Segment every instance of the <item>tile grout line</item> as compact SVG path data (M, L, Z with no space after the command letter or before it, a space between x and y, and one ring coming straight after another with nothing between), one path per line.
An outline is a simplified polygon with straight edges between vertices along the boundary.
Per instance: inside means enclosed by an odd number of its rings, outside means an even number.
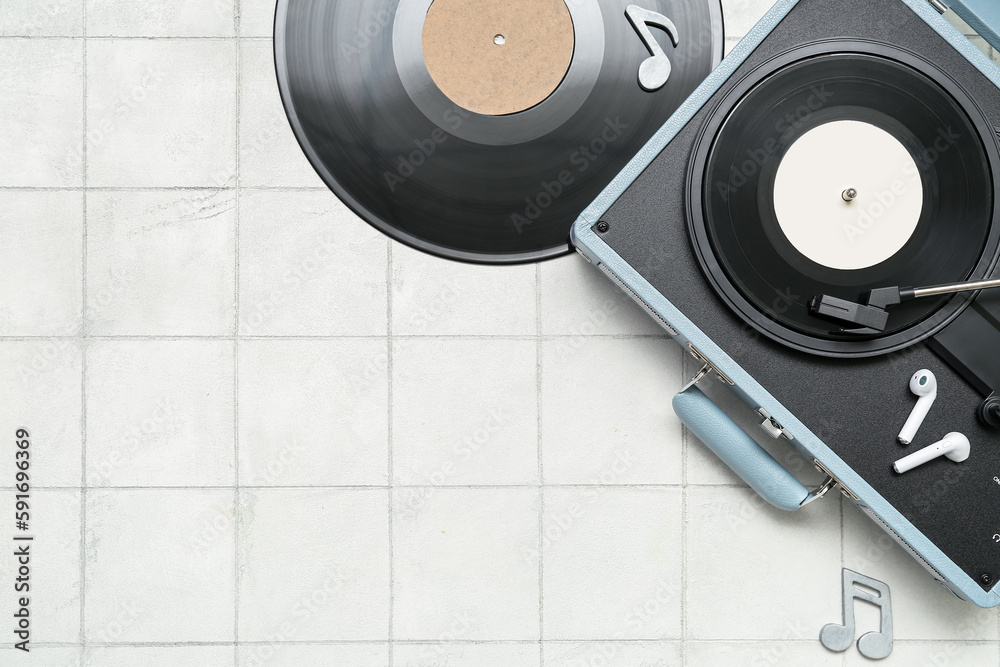
M490 490L505 489L537 489L544 488L542 484L450 484L446 485L424 484L393 484L391 488L420 490L437 489L442 491L480 489ZM254 485L241 484L240 489L307 490L334 490L345 491L388 490L391 486L387 484L379 485L365 484L351 485ZM544 484L545 488L582 489L649 489L656 490L681 488L681 484L654 484L650 483L620 484L563 483ZM92 488L110 491L128 490L153 491L224 490L232 490L234 485L206 485L194 486L176 485L172 486L134 485L105 485ZM745 483L719 483L717 484L692 484L694 488L729 489L749 489ZM80 491L83 487L69 486L34 486L33 489L49 491ZM0 486L0 491L12 491L14 487Z
M538 640L502 638L469 640L451 639L419 639L398 640L398 644L405 646L425 646L436 647L443 646L536 645ZM242 642L244 646L374 646L387 644L386 640L358 639L324 640L312 639L275 642L267 640L254 640ZM190 647L231 647L233 642L217 641L148 641L144 642L93 642L90 647L111 648L159 647L167 648ZM735 639L717 638L713 639L693 639L688 641L699 645L744 646L773 646L777 644L809 646L814 646L817 640L812 638L796 639ZM658 639L594 638L570 637L572 638L545 640L545 644L583 644L606 645L610 643L635 644L681 644L679 640ZM917 646L925 644L980 646L996 646L998 641L990 639L975 640L954 638L925 639L915 638L894 638L895 643ZM71 648L78 645L69 642L39 642L35 648ZM848 651L845 656L852 654Z
M844 498L842 494L838 499L840 505L840 559L842 568L846 567L845 556L844 529L844 503L843 505ZM836 487L830 491L840 491Z
M110 34L86 35L86 27L83 35L0 35L0 41L13 40L80 40L88 39L110 41L233 41L235 37L227 36L185 35L176 36L152 35L114 35ZM263 36L249 37L247 39L267 40L272 38Z
M847 500L839 490L835 488L830 490L838 492L838 497L840 516L840 544L841 568L846 567L845 556L845 529L844 525L845 519L845 509ZM847 660L848 652L844 652L841 659L843 667L847 667Z
M393 519L394 511L393 402L394 351L393 330L393 284L392 280L393 264L393 239L386 239L387 249L386 276L386 300L387 390L387 483L388 487L387 508L389 575L388 644L388 667L394 667L394 637L395 587L394 578L395 568L394 539L393 535L394 527Z
M79 639L81 665L86 661L86 584L87 524L86 520L87 498L87 458L86 453L87 435L87 356L88 352L87 339L88 329L87 302L88 242L87 234L88 184L87 174L88 160L88 114L87 19L87 0L81 0L82 38L82 136L81 159L82 206L81 311L80 331L81 345L81 475L80 506L80 590L79 595L80 617Z
M174 191L193 192L208 192L212 193L225 192L236 190L235 186L224 185L220 186L199 186L191 185L169 186L93 186L86 189L96 192L170 192ZM330 192L329 188L318 186L273 186L258 185L241 187L242 190L259 191L288 192L295 193L304 192ZM83 186L42 186L0 185L0 191L31 192L70 192L83 190Z
M300 341L335 341L384 340L386 336L380 335L241 335L98 335L86 337L90 340L101 341L168 341L172 342L191 341L275 340ZM394 339L406 340L443 341L467 340L504 341L518 341L533 342L539 339L543 342L574 340L581 337L591 340L666 340L665 335L653 334L605 334L585 335L568 333L564 334L542 336L528 335L476 335L465 334L443 335L393 335ZM0 342L34 342L76 340L79 336L0 336Z
M681 641L681 664L686 667L688 663L687 644L687 522L688 500L687 486L688 480L688 467L689 433L687 428L682 422L681 427L681 552L681 598L680 603ZM687 380L688 361L689 357L681 350L680 386L683 387Z
M535 265L536 351L536 436L538 463L537 473L539 486L538 501L539 505L538 524L538 548L539 560L538 564L539 630L539 666L544 667L545 662L544 631L544 522L545 500L542 424L543 420L542 386L543 352L541 293L542 272L540 263Z
M233 384L234 484L233 492L234 504L234 574L233 578L234 594L233 649L234 667L239 667L240 627L240 592L241 584L240 543L240 532L242 519L240 486L239 413L239 378L240 338L239 334L240 298L240 214L241 210L240 183L240 166L241 98L242 76L242 44L240 40L241 0L234 0L234 10L233 23L236 53L235 127L234 140L234 161L235 183L234 198L235 212L234 247L234 322L233 365L234 379Z

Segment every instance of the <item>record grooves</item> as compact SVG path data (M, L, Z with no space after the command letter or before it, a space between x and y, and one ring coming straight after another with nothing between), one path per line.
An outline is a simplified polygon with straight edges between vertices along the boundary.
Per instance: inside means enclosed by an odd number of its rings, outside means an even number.
M483 81L484 90L475 90L477 72L443 71L441 54L429 53L433 76L423 55L425 40L434 38L441 22L423 30L433 0L278 0L275 21L276 68L283 104L299 143L326 184L365 220L398 240L431 253L460 260L490 263L520 263L557 256L569 252L569 228L579 215L721 59L723 47L720 0L649 0L643 7L668 19L680 38L675 48L666 34L652 25L652 47L626 15L631 2L616 0L566 4L572 22L553 23L571 27L572 35L560 35L563 50L568 36L573 53L561 83L558 78L564 55L552 58L548 81L558 83L552 93L538 104L529 94L513 114L487 95L496 81ZM518 43L533 12L552 3L526 0L502 4L495 38L475 12L478 0L442 0L443 11L467 10L468 22L455 19L460 35L449 35L444 48L468 44L482 34L489 49L515 49L535 59L545 45ZM636 74L646 60L670 61L669 81L657 90L644 90ZM503 115L480 114L453 102L436 84L434 76L469 106ZM491 63L491 51L481 50L467 56L471 63ZM533 90L547 92L552 84L541 81ZM514 64L532 72L532 63L514 60ZM515 81L517 77L497 75L497 81ZM663 58L650 58L659 49Z

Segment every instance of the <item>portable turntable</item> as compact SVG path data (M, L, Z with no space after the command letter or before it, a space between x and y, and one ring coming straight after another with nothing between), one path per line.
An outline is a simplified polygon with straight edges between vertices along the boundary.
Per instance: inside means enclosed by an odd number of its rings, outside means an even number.
M577 249L635 300L704 366L673 404L683 422L770 503L795 511L836 487L875 520L959 597L987 608L1000 604L1000 294L1000 281L1000 69L941 17L941 3L917 0L780 0L576 222L572 234ZM703 377L716 377L759 414L763 428L829 476L822 487L810 492L701 392L696 383ZM896 436L915 403L907 382L917 369L929 369L937 378L938 396L911 445ZM963 433L971 443L971 456L962 464L940 457L902 475L893 462L951 433ZM999 49L1000 7L986 0L962 0L956 9ZM947 491L930 499L923 491L944 484Z

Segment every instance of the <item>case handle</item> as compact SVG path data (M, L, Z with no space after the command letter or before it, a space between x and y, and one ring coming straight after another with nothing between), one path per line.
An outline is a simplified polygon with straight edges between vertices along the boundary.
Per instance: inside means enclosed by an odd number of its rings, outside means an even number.
M673 409L685 426L701 440L754 490L769 503L782 510L794 511L817 497L783 467L695 385L673 397Z

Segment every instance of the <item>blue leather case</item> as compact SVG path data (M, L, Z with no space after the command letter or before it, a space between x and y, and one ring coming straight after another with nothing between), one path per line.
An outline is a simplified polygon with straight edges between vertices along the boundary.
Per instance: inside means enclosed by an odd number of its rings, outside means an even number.
M960 567L812 431L671 302L670 295L661 293L594 231L595 225L797 4L800 0L779 0L762 19L576 222L571 233L576 248L658 321L678 343L690 349L715 372L731 382L733 391L752 408L762 410L772 418L771 429L779 435L782 428L793 437L787 444L808 461L815 463L841 486L842 492L908 550L933 576L961 598L986 608L1000 605L1000 585L988 590ZM796 510L816 497L777 462L694 385L674 398L674 410L690 429L767 501L784 510ZM994 84L1000 89L1000 69L951 25L925 0L901 0ZM960 0L953 8L984 37L1000 49L1000 5L994 0Z

